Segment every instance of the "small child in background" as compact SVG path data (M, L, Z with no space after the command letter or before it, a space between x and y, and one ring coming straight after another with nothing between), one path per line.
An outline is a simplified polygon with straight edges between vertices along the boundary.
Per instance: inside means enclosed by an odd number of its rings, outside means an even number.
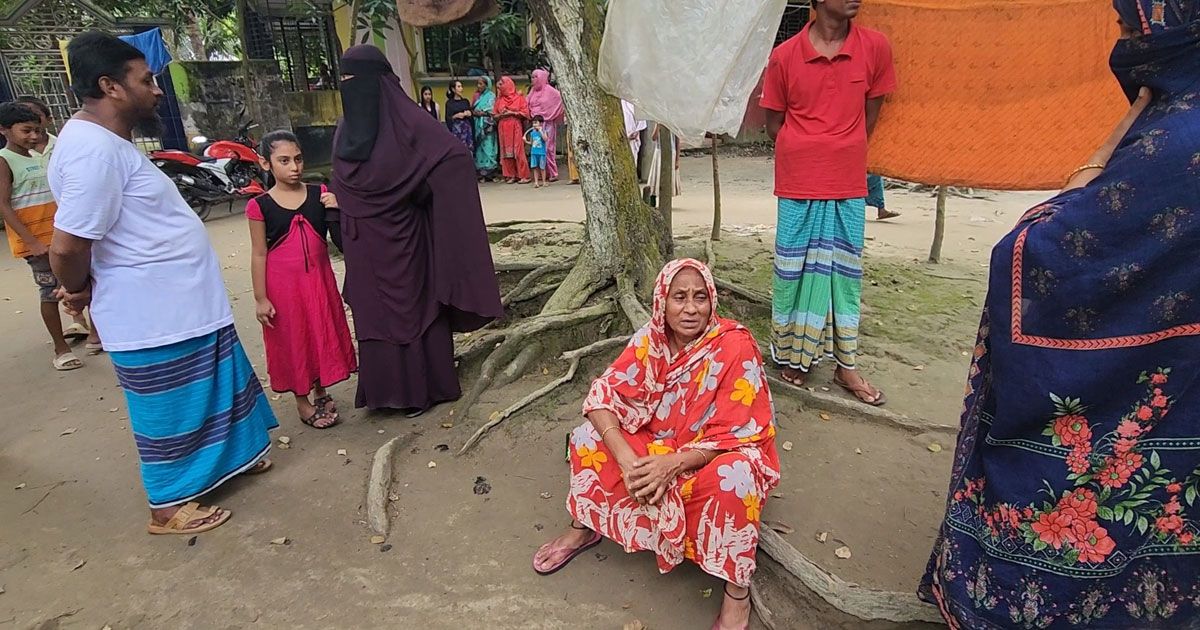
M542 129L544 122L543 116L538 115L533 118L532 126L526 133L525 141L530 147L530 167L533 174L534 187L538 188L548 185L546 181L546 144Z
M322 186L305 184L302 179L304 161L297 137L289 131L274 131L263 136L260 147L261 165L270 175L271 189L246 203L252 243L252 277L257 319L262 324L271 389L278 393L293 393L301 422L318 429L327 429L338 423L337 407L325 388L345 380L358 368L342 301L331 266L326 241L327 233L340 249L341 239L336 197Z
M64 334L57 291L59 283L50 266L49 249L57 206L50 189L47 177L47 160L34 152L44 138L40 115L22 103L4 103L0 108L0 131L6 139L6 145L0 152L0 213L6 226L7 238L13 255L26 261L39 288L41 317L53 343L53 367L59 371L69 371L83 367L83 363L73 354Z

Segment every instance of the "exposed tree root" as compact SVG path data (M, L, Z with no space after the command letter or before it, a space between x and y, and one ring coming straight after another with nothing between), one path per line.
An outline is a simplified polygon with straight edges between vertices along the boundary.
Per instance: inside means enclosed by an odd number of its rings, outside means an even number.
M718 289L730 292L743 300L767 307L772 306L772 298L769 296L724 280L716 278L715 283Z
M512 303L526 299L525 294L536 284L538 280L551 273L569 271L573 265L573 260L544 265L531 271L522 278L515 287L502 297L502 305L507 306Z
M619 336L596 342L587 346L566 352L561 355L561 359L571 361L567 373L521 399L503 411L493 414L488 422L479 428L466 442L457 454L462 455L479 441L490 430L529 405L552 392L561 386L572 381L575 376L582 358L623 345L628 342L629 336Z
M753 610L759 619L762 625L768 630L776 630L777 626L774 622L774 614L765 604L761 594L761 590L757 585L756 580L752 579L750 587L751 602Z
M651 318L650 314L642 304L635 292L632 280L627 277L617 277L618 301L631 326L634 331L641 329Z
M503 339L485 360L480 370L480 375L469 392L461 399L452 415L464 416L487 388L491 386L500 370L506 370L519 355L526 355L527 342L533 343L539 335L552 331L566 328L616 313L616 306L608 300L572 312L557 312L545 313L517 323L506 329L495 334ZM528 363L537 356L522 359Z

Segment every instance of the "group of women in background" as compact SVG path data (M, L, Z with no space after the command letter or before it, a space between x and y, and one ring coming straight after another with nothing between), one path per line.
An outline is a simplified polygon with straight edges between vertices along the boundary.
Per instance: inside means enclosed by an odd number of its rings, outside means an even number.
M531 172L524 138L527 125L536 117L541 116L543 120L542 134L546 145L546 173L549 183L559 178L556 150L558 128L565 122L565 110L560 92L549 83L549 71L538 69L531 74L531 87L527 96L521 93L511 77L502 77L495 87L490 77L477 77L475 98L467 99L462 82L456 80L448 87L443 115L434 99L432 87L421 88L420 107L435 118L443 118L448 128L474 155L477 174L480 181L494 181L500 176L506 183L530 183Z

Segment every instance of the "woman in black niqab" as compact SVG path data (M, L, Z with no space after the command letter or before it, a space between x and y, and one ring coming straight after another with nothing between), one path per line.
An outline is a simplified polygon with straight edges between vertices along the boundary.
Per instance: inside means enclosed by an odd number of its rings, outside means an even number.
M475 176L473 157L442 124L423 111L405 92L382 52L371 45L352 46L341 59L343 114L336 133L332 185L340 203L346 271L344 297L352 309L360 357L356 407L401 409L416 414L440 402L456 399L462 394L455 369L452 333L475 330L503 314Z

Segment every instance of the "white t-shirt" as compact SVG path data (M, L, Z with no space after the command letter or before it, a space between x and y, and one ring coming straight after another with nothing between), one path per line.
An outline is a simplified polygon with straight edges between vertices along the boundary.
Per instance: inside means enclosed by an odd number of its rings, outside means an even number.
M58 205L54 228L75 236L92 240L92 274L94 279L91 312L107 351L126 351L165 346L211 333L234 322L216 255L201 221L183 199L171 181L129 141L94 123L73 119L65 125L57 141L49 164L48 181Z

